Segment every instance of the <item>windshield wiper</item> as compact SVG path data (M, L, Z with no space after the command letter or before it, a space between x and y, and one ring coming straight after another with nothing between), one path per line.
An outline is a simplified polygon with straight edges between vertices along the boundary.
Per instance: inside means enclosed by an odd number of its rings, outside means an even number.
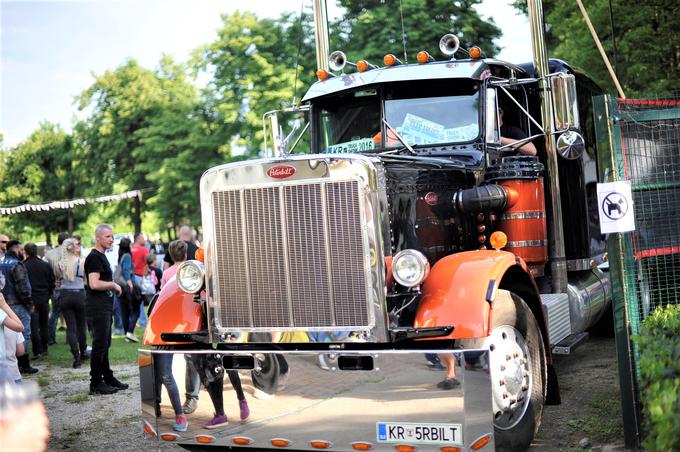
M389 137L389 131L393 132L397 138L405 147L412 155L417 155L413 148L404 140L396 130L396 129L392 128L385 118L381 119L388 129L386 132ZM402 151L404 149L400 149L395 151L387 151L380 154L390 153L394 152L397 153ZM385 137L385 142L387 141L387 137Z

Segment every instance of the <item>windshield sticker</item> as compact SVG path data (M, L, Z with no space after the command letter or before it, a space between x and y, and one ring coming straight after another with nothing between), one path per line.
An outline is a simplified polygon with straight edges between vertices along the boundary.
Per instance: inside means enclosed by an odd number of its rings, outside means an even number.
M465 126L445 129L443 136L445 142L457 142L470 141L476 138L478 134L478 125L475 123Z
M327 151L329 153L353 153L364 152L372 150L375 148L375 144L371 138L365 138L328 146Z
M426 143L433 143L441 141L445 128L443 125L415 115L407 113L401 128L405 134L415 137L420 141Z

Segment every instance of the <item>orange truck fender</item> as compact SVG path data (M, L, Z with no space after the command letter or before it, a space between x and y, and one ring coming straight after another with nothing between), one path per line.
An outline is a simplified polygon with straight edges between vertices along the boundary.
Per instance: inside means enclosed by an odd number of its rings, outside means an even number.
M422 286L422 295L416 314L414 326L418 328L453 325L454 329L447 339L465 339L485 337L489 335L494 298L498 289L506 289L514 292L523 298L534 314L547 344L547 328L538 289L524 261L510 252L494 250L477 250L452 254L436 262Z
M166 342L161 339L161 333L187 333L199 331L202 325L203 315L201 305L193 300L195 294L187 294L178 287L174 276L166 284L162 289L149 316L143 339L144 345L159 345L178 344L174 342Z

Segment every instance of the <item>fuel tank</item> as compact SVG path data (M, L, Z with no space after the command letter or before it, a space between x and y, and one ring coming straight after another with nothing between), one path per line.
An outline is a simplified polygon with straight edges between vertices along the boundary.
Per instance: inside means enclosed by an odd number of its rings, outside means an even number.
M592 270L578 273L573 273L569 274L568 295L572 332L581 332L596 324L600 319L611 303L611 285L608 273L604 273L595 266Z

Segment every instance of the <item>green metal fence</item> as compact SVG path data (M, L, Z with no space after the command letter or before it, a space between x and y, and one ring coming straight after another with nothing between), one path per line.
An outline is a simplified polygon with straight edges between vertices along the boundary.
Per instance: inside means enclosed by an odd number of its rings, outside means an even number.
M638 446L640 438L640 406L637 385L639 370L636 350L630 339L631 335L639 335L642 320L658 307L680 302L680 100L629 100L602 96L594 100L599 159L600 182L631 181L635 224L633 232L612 234L608 239L608 251L613 293L613 300L626 444L630 446Z

